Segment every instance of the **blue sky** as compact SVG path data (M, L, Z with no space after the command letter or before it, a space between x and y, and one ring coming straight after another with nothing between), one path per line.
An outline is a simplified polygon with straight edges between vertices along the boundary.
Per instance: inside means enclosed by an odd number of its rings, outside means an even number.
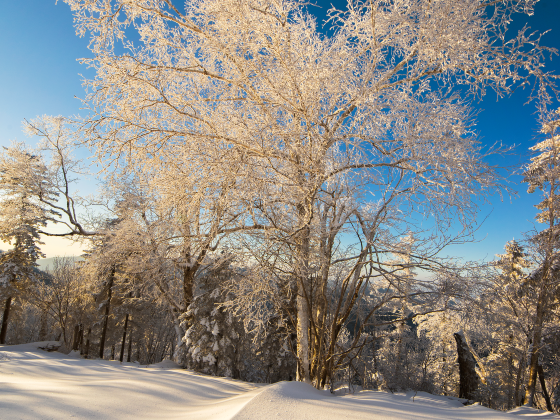
M33 145L34 139L27 139L21 131L21 121L45 114L69 116L80 113L81 102L77 98L85 96L80 74L91 75L91 71L78 63L77 58L88 56L87 38L79 38L75 35L71 13L68 6L61 2L56 6L54 0L27 0L9 1L0 1L0 55L2 62L0 69L0 145L6 146L14 139L27 141ZM539 200L538 194L527 195L525 185L519 183L521 176L512 176L510 186L520 192L517 199L506 197L502 203L497 196L493 198L492 205L486 205L481 208L480 220L486 219L476 234L480 242L449 248L447 253L471 259L492 259L496 253L501 253L505 242L513 238L522 239L524 233L534 228L535 205ZM482 141L490 144L501 141L506 145L517 145L516 154L496 160L492 163L518 168L530 158L528 148L536 143L538 132L534 105L524 105L527 91L518 91L512 97L498 100L491 93L476 105L480 112L477 127ZM543 44L560 50L560 0L542 0L537 4L534 16L516 21L515 27L520 27L526 21L534 31L553 30L543 37ZM77 248L66 249L63 240L46 246L47 256L78 253ZM556 56L546 63L548 68L560 74L560 57ZM318 2L322 9L311 8L321 15L331 2Z

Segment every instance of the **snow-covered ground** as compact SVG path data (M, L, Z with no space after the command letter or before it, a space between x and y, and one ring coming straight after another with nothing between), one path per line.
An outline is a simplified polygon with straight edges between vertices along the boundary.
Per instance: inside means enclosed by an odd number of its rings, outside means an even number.
M131 363L82 359L77 355L48 352L36 349L46 342L13 346L0 346L0 419L64 419L73 417L83 419L211 419L215 420L230 419L368 419L377 420L426 419L518 419L560 419L551 413L539 413L535 410L520 408L509 413L498 412L479 405L463 406L458 400L422 393L392 394L381 392L366 391L346 396L334 396L325 391L319 391L306 384L294 382L282 382L270 385L257 385L229 379L206 376L177 368L171 361L147 367Z

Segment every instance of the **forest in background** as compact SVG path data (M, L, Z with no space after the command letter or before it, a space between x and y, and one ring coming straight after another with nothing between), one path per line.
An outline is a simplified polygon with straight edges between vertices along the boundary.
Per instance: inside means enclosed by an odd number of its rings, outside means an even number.
M148 364L171 358L191 370L255 382L301 380L321 389L344 385L395 392L409 389L462 397L503 411L524 404L560 413L560 382L558 313L558 160L560 156L560 118L553 105L558 99L554 75L544 71L542 61L555 50L539 45L540 35L523 30L512 35L507 30L515 13L531 13L535 1L351 1L345 11L330 10L331 32L323 33L300 1L192 1L183 10L170 0L65 0L74 12L77 33L90 36L93 57L82 61L96 70L96 78L86 81L86 117L40 117L26 122L26 132L43 140L35 150L16 142L0 154L0 238L14 247L0 255L0 295L3 311L0 344L61 340L63 351L78 350L86 357L114 358ZM510 241L494 263L485 264L441 256L446 246L472 240L479 203L496 193L511 193L501 170L488 163L488 157L509 151L483 145L477 140L472 102L490 90L504 97L523 85L532 87L529 99L537 104L544 139L533 147L533 159L521 170L528 189L543 196L536 217L544 228L520 242ZM48 273L37 270L42 234L74 238L88 245L82 261L58 259ZM95 170L93 162L101 168L102 190L94 197L81 197L74 187L81 177ZM96 160L85 162L76 157L85 146ZM67 229L62 234L50 230L55 222Z

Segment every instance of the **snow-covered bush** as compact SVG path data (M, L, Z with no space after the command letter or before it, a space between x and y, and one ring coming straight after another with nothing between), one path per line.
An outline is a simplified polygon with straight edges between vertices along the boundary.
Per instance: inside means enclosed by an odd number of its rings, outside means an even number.
M256 337L246 332L242 320L235 316L220 304L229 298L226 291L217 286L213 290L201 294L195 297L188 310L183 316L184 323L190 325L186 332L184 339L186 346L185 358L181 362L188 367L206 373L219 376L224 376L256 382L275 382L279 380L289 380L295 369L295 362L288 345L287 339L273 328L265 336Z

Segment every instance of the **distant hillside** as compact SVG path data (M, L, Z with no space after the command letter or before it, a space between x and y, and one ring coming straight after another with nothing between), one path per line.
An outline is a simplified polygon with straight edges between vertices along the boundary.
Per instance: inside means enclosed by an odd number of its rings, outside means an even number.
M38 260L37 263L39 266L38 268L43 271L47 271L47 268L52 268L53 263L56 257L51 257L53 258L47 258ZM64 257L67 258L72 259L75 261L82 261L83 259L82 257L78 256L67 256L69 257Z

